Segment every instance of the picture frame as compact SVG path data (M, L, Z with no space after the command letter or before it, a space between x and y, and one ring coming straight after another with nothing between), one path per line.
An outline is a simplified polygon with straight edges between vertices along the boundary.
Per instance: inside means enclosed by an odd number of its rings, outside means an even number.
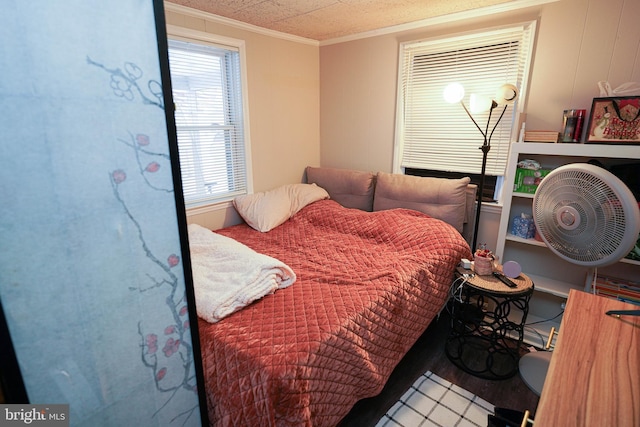
M640 144L640 96L626 96L624 97L604 97L594 98L589 119L585 140L586 143L632 144Z

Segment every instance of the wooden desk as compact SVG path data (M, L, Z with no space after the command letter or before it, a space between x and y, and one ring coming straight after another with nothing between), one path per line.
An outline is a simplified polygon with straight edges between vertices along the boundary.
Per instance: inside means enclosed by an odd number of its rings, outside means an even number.
M636 306L578 291L572 290L569 295L567 306L535 416L534 427L577 426L594 426L640 427L640 317L624 316L617 318L604 314L607 310L638 309Z

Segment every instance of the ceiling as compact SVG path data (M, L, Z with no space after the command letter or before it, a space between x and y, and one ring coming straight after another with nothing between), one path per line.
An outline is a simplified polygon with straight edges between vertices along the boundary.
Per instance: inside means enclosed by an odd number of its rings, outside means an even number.
M272 30L319 41L343 37L456 13L508 3L518 3L522 0L169 0L173 3Z

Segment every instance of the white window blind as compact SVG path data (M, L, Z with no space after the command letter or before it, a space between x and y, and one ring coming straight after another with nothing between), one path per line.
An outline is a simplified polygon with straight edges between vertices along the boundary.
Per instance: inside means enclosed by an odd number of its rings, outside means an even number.
M527 77L531 53L531 40L534 23L524 26L444 39L407 43L402 46L399 89L397 147L401 167L470 173L481 173L482 153L479 149L483 142L483 136L466 114L460 104L450 104L443 100L443 90L449 83L458 82L465 87L465 104L469 107L469 94L473 93L494 98L498 88L505 83L515 84L520 92L518 103L509 106L502 120L491 137L491 149L488 156L487 174L499 176L504 174L518 106L522 105L523 87ZM489 113L472 114L479 125L485 131ZM491 133L496 120L502 111L501 106L494 109L488 133Z
M169 59L173 97L176 107L175 116L183 189L186 207L194 207L229 200L236 196L247 192L247 168L245 148L239 53L236 49L169 39Z

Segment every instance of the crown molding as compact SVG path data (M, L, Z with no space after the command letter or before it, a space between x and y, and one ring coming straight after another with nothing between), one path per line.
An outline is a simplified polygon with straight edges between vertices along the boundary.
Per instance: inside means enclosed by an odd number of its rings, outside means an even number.
M514 0L502 4L424 19L404 24L397 25L341 37L320 41L268 29L217 15L166 1L164 1L165 10L244 30L272 37L299 43L317 46L325 46L399 32L417 29L464 20L538 6L544 4L556 2L562 0Z
M394 33L423 28L431 26L466 20L496 14L533 7L549 3L557 2L562 0L516 0L504 3L497 5L434 17L412 22L369 31L347 36L330 39L319 42L320 46L324 46Z
M178 13L220 24L272 37L299 43L319 46L319 41L272 30L213 14L196 9L164 1L164 6L166 11Z

